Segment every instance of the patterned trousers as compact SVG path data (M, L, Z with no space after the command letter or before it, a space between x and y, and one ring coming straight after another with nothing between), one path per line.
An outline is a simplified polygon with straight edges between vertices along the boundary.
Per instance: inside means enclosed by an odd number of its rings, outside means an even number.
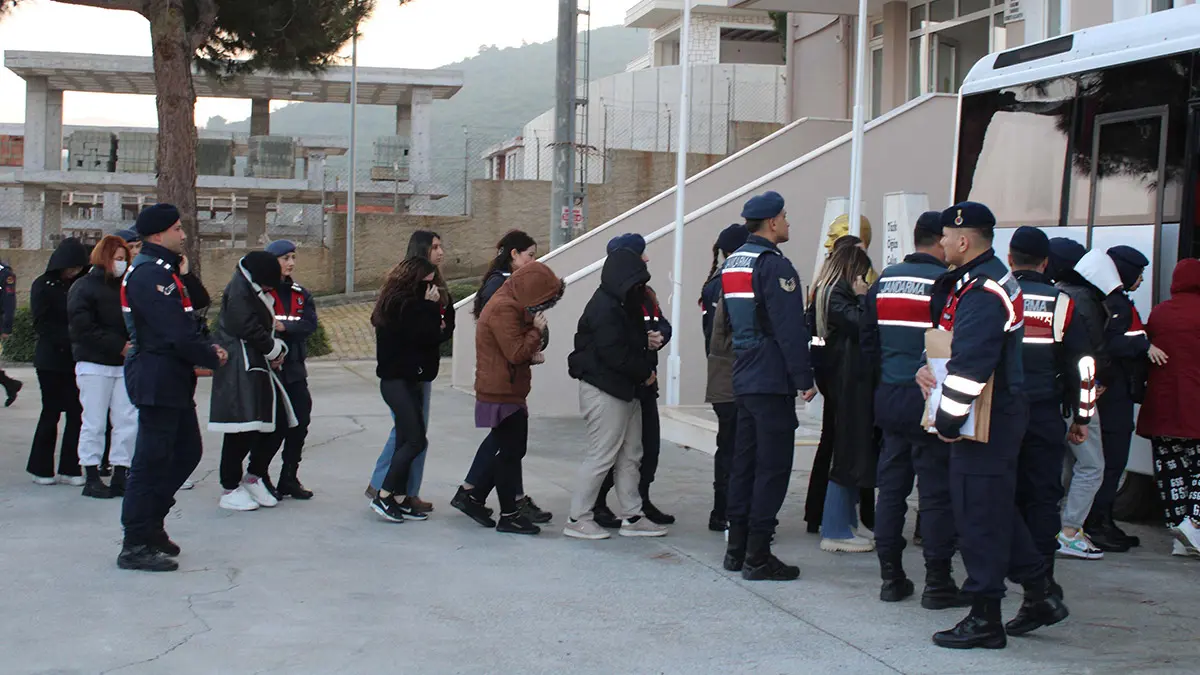
M1153 437L1152 442L1154 461L1154 473L1164 507L1167 522L1172 525L1179 524L1187 516L1200 524L1200 439L1183 439L1167 437Z

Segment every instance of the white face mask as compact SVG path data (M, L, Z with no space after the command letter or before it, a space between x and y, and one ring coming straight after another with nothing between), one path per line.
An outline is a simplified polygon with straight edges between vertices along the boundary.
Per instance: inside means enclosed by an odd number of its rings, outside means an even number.
M114 276L118 277L122 277L125 273L128 265L127 261L122 260L113 261L113 268Z

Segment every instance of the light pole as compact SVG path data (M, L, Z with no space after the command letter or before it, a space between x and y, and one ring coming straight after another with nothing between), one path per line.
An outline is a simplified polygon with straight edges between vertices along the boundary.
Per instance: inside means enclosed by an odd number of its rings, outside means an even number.
M684 0L680 43L680 75L681 81L679 139L677 150L674 244L671 321L674 326L682 325L683 283L684 230L686 211L685 195L686 171L690 124L690 83L689 68L691 0ZM679 334L670 343L668 362L667 405L676 407L680 402L681 363Z
M357 138L356 119L357 95L357 29L355 29L352 39L352 64L350 96L349 182L347 200L346 239L346 268L345 292L351 294L354 290L355 271L354 266L354 241L356 198L356 142Z
M863 93L867 53L867 0L859 0L859 9L856 30L857 35L855 72L851 169L848 233L857 236L861 236L861 203L863 163L864 119Z

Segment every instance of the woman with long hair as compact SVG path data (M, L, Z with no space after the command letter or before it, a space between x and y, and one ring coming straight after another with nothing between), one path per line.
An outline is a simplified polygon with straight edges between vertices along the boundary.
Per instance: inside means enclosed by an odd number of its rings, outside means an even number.
M410 237L405 258L421 257L435 265L434 283L439 290L439 305L441 317L441 343L452 339L455 328L454 300L439 269L446 258L440 235L430 230L416 230ZM390 465L397 441L395 425L377 461L370 483L366 491L368 498L374 498ZM409 483L406 489L413 505L425 513L433 511L433 505L419 498L426 454L423 450L414 461L409 474ZM432 387L431 381L422 384L424 423L428 426Z
M873 490L877 457L873 420L873 373L860 348L859 328L865 308L866 278L872 264L865 251L855 245L835 246L813 286L808 318L815 344L822 345L820 360L814 359L816 380L826 402L821 444L828 449L828 457L815 457L812 474L827 473L828 477L821 519L822 551L865 552L873 550L873 541L857 535L856 507L862 490Z
M380 380L381 393L395 420L396 446L386 474L370 505L373 510L391 522L427 519L426 512L416 508L410 495L406 494L414 461L427 447L423 387L437 377L440 360L439 351L442 335L442 315L441 294L436 281L437 269L427 258L413 256L396 265L387 275L371 316L376 335L377 357L376 373Z
M521 230L512 230L505 234L497 244L497 253L484 274L472 308L472 313L478 322L488 303L513 274L536 260L537 244L531 236ZM491 527L495 525L492 509L486 506L487 498L495 484L494 464L500 449L495 442L495 434L489 434L480 445L465 479L451 501L451 505L470 517L482 526ZM552 520L552 513L542 510L524 493L522 476L518 473L516 479L518 510L533 523L543 524ZM549 345L549 325L541 327L539 354Z
M710 531L723 532L726 528L726 510L729 473L736 434L737 409L733 394L732 381L733 360L732 337L724 311L721 271L724 260L742 246L748 238L748 232L743 224L732 224L722 231L712 247L712 264L699 301L702 313L702 328L705 340L707 358L707 376L706 401L710 403L718 419L717 448L714 458L714 507L710 513L709 526Z
M67 302L72 353L75 359L75 376L82 407L82 424L78 449L79 462L85 473L84 497L107 498L124 495L127 473L131 463L138 426L138 414L127 394L124 377L124 358L131 345L121 306L120 293L121 282L130 261L129 248L119 236L107 235L92 249L90 260L93 268L71 286ZM105 451L105 436L110 418L112 423L111 445L109 458L114 467L110 485L106 485L101 478L100 468Z

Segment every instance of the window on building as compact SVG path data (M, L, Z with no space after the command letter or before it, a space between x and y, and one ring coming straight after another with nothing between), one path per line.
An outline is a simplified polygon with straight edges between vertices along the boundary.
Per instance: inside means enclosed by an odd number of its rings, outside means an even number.
M1174 0L1152 0L1151 8L1151 12L1156 12L1168 10L1173 8L1174 4Z
M929 21L934 22L948 21L955 18L955 0L933 0L929 4Z
M926 6L923 4L910 7L910 31L918 31L923 28L923 24L926 19Z
M987 10L992 6L990 0L959 0L959 7L958 16L967 15L975 12Z
M1058 36L1063 34L1062 17L1062 0L1047 0L1045 13L1046 29L1046 37L1049 38Z
M883 108L882 93L884 60L882 47L871 49L870 104L869 118L875 118L883 112Z

